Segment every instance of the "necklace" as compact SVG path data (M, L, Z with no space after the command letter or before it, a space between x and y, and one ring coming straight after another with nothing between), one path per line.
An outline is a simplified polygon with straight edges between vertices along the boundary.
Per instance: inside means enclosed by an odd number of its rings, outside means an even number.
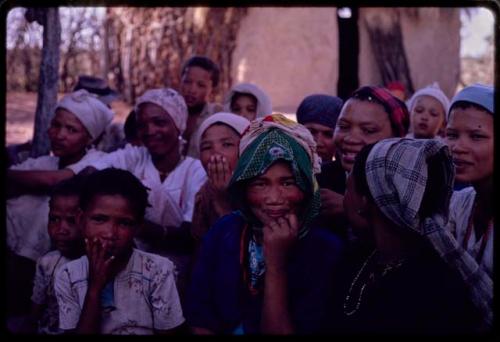
M356 313L359 309L361 305L362 301L363 295L367 286L374 282L378 278L384 277L387 273L400 267L404 263L405 259L401 259L396 262L389 263L384 265L382 271L380 272L380 276L377 276L376 269L371 272L370 273L365 281L361 284L355 305L352 304L353 300L352 301L353 290L357 284L360 277L363 273L365 269L370 262L376 254L377 250L375 249L368 257L356 275L351 284L348 293L345 298L343 306L345 315L350 316ZM350 308L354 306L354 308Z

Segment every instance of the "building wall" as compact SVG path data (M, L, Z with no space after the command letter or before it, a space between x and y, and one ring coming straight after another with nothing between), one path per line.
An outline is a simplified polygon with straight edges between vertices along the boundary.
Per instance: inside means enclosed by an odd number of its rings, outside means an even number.
M255 83L264 89L271 97L274 111L294 112L303 98L311 93L324 93L336 95L338 75L338 32L336 8L332 7L322 8L317 7L309 8L285 8L264 7L260 8L250 8L247 15L242 21L238 35L236 48L233 54L232 73L233 83L244 82L250 82Z

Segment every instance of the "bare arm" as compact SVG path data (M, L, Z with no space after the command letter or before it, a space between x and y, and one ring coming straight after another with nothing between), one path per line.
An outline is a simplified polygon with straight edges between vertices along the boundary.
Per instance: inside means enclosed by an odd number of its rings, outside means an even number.
M63 169L61 170L46 171L44 170L7 170L7 182L6 180L7 197L10 198L26 194L47 194L54 185L63 180L73 177L74 173L69 169Z

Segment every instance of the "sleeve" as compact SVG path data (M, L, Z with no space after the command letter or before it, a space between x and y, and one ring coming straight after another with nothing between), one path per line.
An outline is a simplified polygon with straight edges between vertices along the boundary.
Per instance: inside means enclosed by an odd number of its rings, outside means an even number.
M81 314L81 308L78 301L71 287L71 282L68 268L64 265L56 274L54 288L59 308L59 328L63 330L71 330L76 328Z
M138 149L131 146L132 145L127 145L125 148L117 150L111 153L101 154L88 153L84 158L78 162L67 167L70 169L76 174L88 166L92 166L99 170L111 167L127 170L131 171L131 170L138 162L140 157Z
M193 170L188 174L185 190L183 193L185 206L184 204L183 209L183 221L188 222L192 222L192 220L195 202L195 197L198 192L206 181L207 177L206 173L200 161L195 159L189 170Z
M206 202L205 193L206 193L204 185L197 193L195 196L195 201L192 219L191 229L191 236L196 240L200 240L201 238L208 229L207 228L205 222L207 222L207 218L205 214L207 209Z
M34 279L33 291L31 299L34 303L39 305L46 304L47 300L47 290L49 285L47 279L42 263L42 258L38 258L36 265L36 269Z
M153 278L150 302L152 306L153 320L154 330L167 330L172 329L180 325L184 322L184 318L177 289L175 283L173 268L173 264L169 260L164 260L165 262L159 265L158 270Z
M19 164L14 165L9 168L12 170L44 170L51 166L52 164L50 160L50 157L46 156L41 156L43 157L33 158L29 158L23 162Z

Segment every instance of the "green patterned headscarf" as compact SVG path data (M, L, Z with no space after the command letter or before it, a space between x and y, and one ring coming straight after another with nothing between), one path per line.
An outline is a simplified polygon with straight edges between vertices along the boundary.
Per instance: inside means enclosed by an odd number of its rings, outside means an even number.
M253 121L240 142L240 157L229 186L229 191L232 198L237 199L240 209L251 225L255 235L262 235L262 223L257 220L246 203L245 196L246 186L250 180L266 172L271 165L278 161L286 161L291 168L296 182L305 195L304 201L305 207L298 219L301 225L299 232L299 238L305 236L314 217L318 214L320 205L319 187L313 172L318 170L316 162L319 164L313 137L305 127L293 121L289 120L281 114L273 114L262 119Z

